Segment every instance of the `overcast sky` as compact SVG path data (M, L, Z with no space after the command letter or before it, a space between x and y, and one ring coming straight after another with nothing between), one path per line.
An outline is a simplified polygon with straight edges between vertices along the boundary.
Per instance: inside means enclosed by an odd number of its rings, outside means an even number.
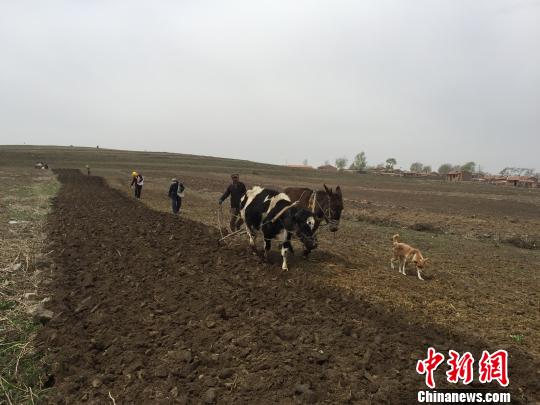
M74 0L58 1L0 0L0 144L42 144L77 145L201 154L245 159L279 164L308 162L316 164L365 151L371 165L393 156L404 169L417 160L437 168L443 162L460 163L472 160L493 172L507 165L540 168L540 1L474 0L338 0L152 1Z

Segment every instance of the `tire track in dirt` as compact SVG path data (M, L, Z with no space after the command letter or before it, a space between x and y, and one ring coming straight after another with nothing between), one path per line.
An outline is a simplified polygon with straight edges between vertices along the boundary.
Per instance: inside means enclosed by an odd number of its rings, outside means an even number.
M465 348L477 356L486 346L481 342L421 324L407 313L390 313L341 291L316 284L306 272L281 273L278 267L261 265L246 249L217 248L215 231L199 223L152 210L106 186L101 178L84 176L73 170L59 170L57 174L62 185L49 220L49 235L55 263L51 308L58 315L40 332L40 339L47 354L49 381L54 387L51 403L104 403L109 401L109 393L120 403L325 403L414 403L417 391L424 388L423 379L415 373L415 365L431 345L442 351ZM511 353L511 375L515 401L535 398L540 392L536 365L524 353ZM436 373L438 386L444 387L442 369Z

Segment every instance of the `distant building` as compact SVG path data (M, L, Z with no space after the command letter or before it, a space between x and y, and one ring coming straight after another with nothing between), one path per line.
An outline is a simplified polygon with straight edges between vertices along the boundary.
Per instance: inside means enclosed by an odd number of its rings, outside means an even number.
M404 171L400 169L390 169L382 166L378 166L378 167L368 169L368 172L379 175L392 176L402 176L404 175Z
M309 165L302 165L304 164L297 165L294 164L290 165L286 165L286 167L293 168L297 168L310 170L314 170L314 167Z
M521 176L508 176L506 179L506 183L509 185L515 186L519 186L518 185L521 180Z
M504 176L498 175L490 176L492 175L487 175L483 177L483 182L488 184L500 186L525 187L523 188L536 188L540 187L539 180L537 177L531 176Z
M472 179L472 173L467 171L452 171L446 174L446 180L452 182L467 181L471 181Z
M355 169L345 169L342 171L347 173L362 174L366 174L369 173L365 170Z
M538 180L536 177L530 176L510 176L506 178L506 183L507 185L517 187L534 188L538 187Z
M488 176L490 177L485 177L486 181L488 184L499 185L507 185L507 178L504 176Z
M420 172L406 171L405 171L401 174L405 177L426 177L429 175L426 173Z
M329 171L338 171L337 167L327 164L329 165L324 165L320 166L317 168L318 170Z

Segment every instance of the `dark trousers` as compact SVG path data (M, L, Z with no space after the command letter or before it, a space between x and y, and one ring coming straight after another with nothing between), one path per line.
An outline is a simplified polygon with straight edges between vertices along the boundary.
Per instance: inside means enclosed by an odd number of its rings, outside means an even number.
M243 223L243 221L240 214L240 208L235 208L231 207L230 214L231 214L230 227L233 232L239 229Z
M135 185L134 190L135 188L135 197L137 198L141 198L142 186L143 185Z
M172 210L174 214L177 214L180 210L182 203L182 199L177 195L173 197L171 197L172 205Z

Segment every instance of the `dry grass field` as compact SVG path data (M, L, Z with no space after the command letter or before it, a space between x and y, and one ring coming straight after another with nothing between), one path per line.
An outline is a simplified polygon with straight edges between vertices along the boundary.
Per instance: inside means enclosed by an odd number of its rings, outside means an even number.
M36 171L31 167L10 167L0 165L0 325L0 403L32 403L40 398L43 392L42 373L40 360L41 355L35 346L35 339L39 324L34 322L28 311L41 297L37 292L42 281L40 263L46 235L44 227L50 207L50 198L55 195L59 185L50 171Z
M326 311L341 299L339 293L355 304L333 309L358 328L376 328L376 336L400 336L395 330L397 324L410 339L396 356L406 358L414 369L414 360L424 356L427 345L432 344L429 334L406 334L412 324L435 331L442 350L504 349L509 350L513 397L525 403L537 399L540 358L540 191L465 183L451 184L442 181L397 178L343 173L324 173L242 161L177 154L118 151L63 147L1 147L0 152L0 174L13 188L2 189L2 223L0 229L5 244L12 231L4 222L11 219L38 218L42 213L26 212L24 207L13 211L19 202L15 195L27 184L51 184L48 175L32 168L35 161L47 161L52 169L67 168L84 170L85 165L90 165L93 176L100 176L127 201L131 200L130 171L137 170L146 177L141 203L157 211L169 212L168 187L171 176L179 178L187 187L180 218L164 216L169 221L177 221L176 231L188 235L200 226L206 236L197 242L205 245L200 254L211 256L221 253L244 258L242 264L253 262L251 271L271 274L264 282L278 289L293 286L300 291L307 287L329 292L327 297L311 298ZM239 172L247 186L259 185L282 189L288 186L305 186L317 188L340 185L345 196L345 209L340 229L335 236L323 230L319 236L320 246L307 261L296 255L291 262L291 271L286 274L280 272L277 248L272 257L273 264L262 268L254 257L246 257L247 239L238 237L222 248L217 245L217 200L227 185L230 172ZM418 247L431 259L425 282L419 281L411 268L408 278L389 268L391 236L398 232L408 242ZM366 387L358 387L356 396L346 399L360 402L362 395L376 404L380 389L371 390L372 380L383 381L379 368L371 368ZM388 354L372 360L404 374ZM114 207L115 217L130 216L137 206ZM3 251L1 267L10 266L19 253ZM317 392L320 401L345 400L343 395ZM87 189L89 202L100 193L98 183ZM124 235L119 224L116 248L121 253ZM422 381L419 375L414 387L395 387L394 391L418 389ZM86 192L83 186L74 201L84 205ZM41 228L31 228L25 238L30 241ZM240 401L230 389L222 398ZM66 181L79 184L81 180L66 175ZM39 191L42 196L50 195L54 188ZM10 274L3 272L4 284L8 286ZM139 215L132 226L137 230L137 221L145 222ZM234 269L230 268L230 280L235 283ZM57 211L54 224L57 230L60 219ZM389 322L369 323L378 317ZM521 241L532 249L516 247ZM396 325L389 325L390 319L400 319ZM382 337L383 343L391 347L391 342ZM76 248L84 251L84 240Z

